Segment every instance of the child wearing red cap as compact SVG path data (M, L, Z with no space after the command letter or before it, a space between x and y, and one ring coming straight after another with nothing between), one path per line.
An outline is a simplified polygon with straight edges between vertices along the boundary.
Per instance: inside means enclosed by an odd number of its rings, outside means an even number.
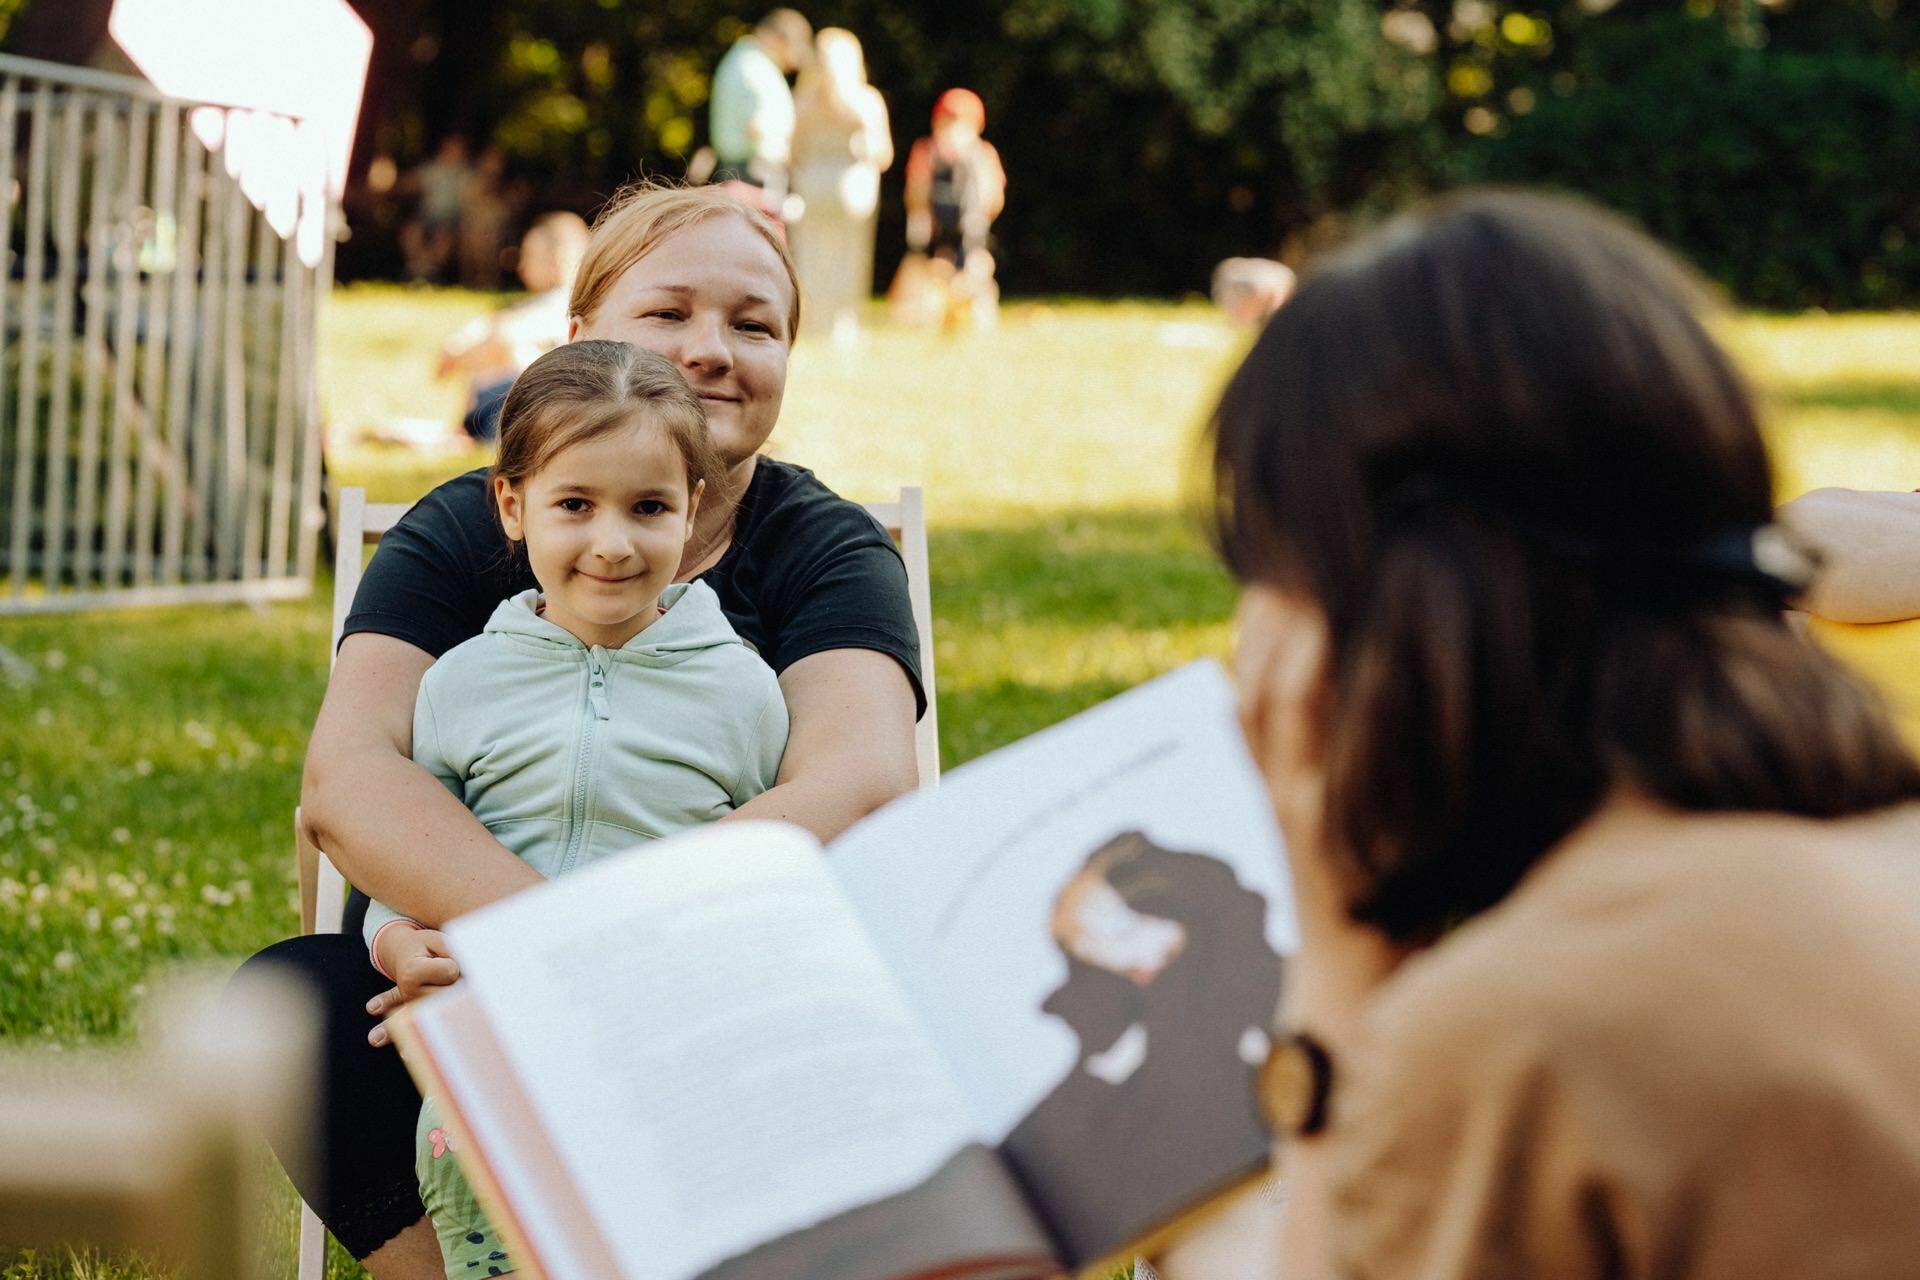
M965 88L950 88L937 99L932 116L932 136L919 139L910 152L906 168L907 237L910 249L949 261L969 278L990 286L994 267L986 246L988 229L1003 207L1006 178L996 149L981 137L985 121L984 105L978 95Z

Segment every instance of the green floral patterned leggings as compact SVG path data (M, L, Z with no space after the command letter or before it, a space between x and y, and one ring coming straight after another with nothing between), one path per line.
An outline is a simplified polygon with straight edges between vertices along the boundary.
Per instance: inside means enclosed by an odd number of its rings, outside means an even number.
M456 1141L435 1099L429 1096L422 1105L417 1128L416 1168L422 1200L435 1227L449 1280L508 1275L515 1270L504 1243L478 1203L469 1182L459 1167Z

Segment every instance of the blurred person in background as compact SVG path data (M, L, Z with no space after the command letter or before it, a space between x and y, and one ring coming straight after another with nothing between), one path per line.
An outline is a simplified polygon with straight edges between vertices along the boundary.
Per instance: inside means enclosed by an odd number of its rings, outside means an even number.
M589 227L578 215L565 211L546 214L537 219L522 239L516 268L529 296L501 310L476 318L445 341L436 368L436 377L465 376L469 385L469 408L461 424L468 437L476 441L493 440L500 407L516 376L537 358L567 340L569 291L589 238Z
M775 211L786 193L795 119L794 97L786 77L802 67L812 53L813 33L809 21L794 9L780 8L767 13L750 33L737 40L716 66L710 92L710 135L717 166L709 175L713 182L741 181L763 189Z
M467 288L491 291L501 288L502 254L510 224L516 213L512 190L506 179L506 155L497 145L485 147L469 174L464 191L458 229L458 253L461 284Z
M946 280L955 301L970 304L974 323L990 324L996 312L998 297L994 261L988 249L990 225L1004 208L1006 177L997 150L983 138L985 107L978 95L966 88L951 88L940 95L932 112L932 134L915 141L906 165L907 244L911 253L947 267L932 274L935 280Z
M471 173L466 138L455 133L442 140L433 159L413 170L405 185L419 197L415 214L402 230L402 245L409 279L416 281L438 281L456 248L466 190Z
M1215 1274L1468 1279L1472 1276L1905 1278L1920 1245L1920 772L1876 698L1834 659L1793 635L1781 606L1806 588L1815 557L1773 521L1771 470L1748 385L1700 319L1707 295L1665 251L1611 216L1563 199L1507 192L1448 198L1315 267L1265 329L1214 412L1213 469L1217 545L1243 587L1236 661L1243 729L1283 830L1301 931L1264 1091L1288 1185L1277 1258Z
M793 249L807 306L805 331L829 336L836 346L852 346L859 339L861 310L871 293L875 224L881 174L891 166L894 156L886 105L879 92L868 83L863 53L857 37L842 28L826 28L817 35L812 62L800 72L795 94L796 116L792 155L794 192L804 200L804 215L792 231Z

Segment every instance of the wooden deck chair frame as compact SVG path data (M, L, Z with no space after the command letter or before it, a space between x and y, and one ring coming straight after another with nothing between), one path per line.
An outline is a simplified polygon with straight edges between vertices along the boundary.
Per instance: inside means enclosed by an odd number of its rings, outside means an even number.
M865 504L865 508L896 542L905 562L910 603L919 639L921 676L927 708L916 727L915 748L920 786L936 785L940 773L937 723L933 633L923 492L918 486L902 486L897 501ZM339 493L329 657L329 669L338 650L346 619L363 573L366 547L376 545L410 508L405 504L368 504L363 488L349 487ZM297 808L294 817L302 934L340 932L343 923L346 887L343 876L309 836ZM325 1230L312 1209L302 1204L298 1280L320 1280L325 1271Z

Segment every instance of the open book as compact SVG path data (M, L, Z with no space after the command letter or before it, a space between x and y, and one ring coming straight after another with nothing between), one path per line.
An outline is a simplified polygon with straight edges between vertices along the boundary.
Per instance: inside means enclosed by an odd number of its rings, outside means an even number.
M1199 662L949 774L939 788L900 799L822 849L806 832L776 823L727 823L643 847L450 923L446 931L464 980L407 1011L396 1034L413 1074L453 1117L468 1175L525 1268L556 1280L883 1280L1036 1276L1099 1267L1151 1247L1171 1226L1262 1173L1269 1149L1251 1088L1295 934L1272 811L1233 724L1231 689L1216 666Z

